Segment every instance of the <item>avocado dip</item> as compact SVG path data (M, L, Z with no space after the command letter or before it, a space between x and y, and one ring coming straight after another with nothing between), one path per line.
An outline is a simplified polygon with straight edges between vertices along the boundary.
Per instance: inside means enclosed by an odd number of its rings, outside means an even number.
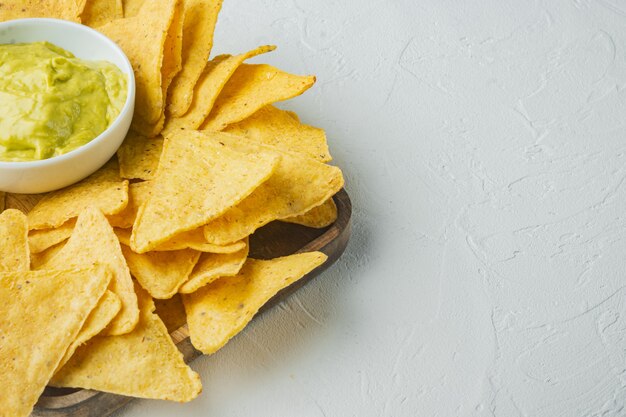
M93 140L106 129L118 116L126 101L127 87L127 78L116 65L102 61L88 61L76 58L69 52L48 42L38 42L25 44L0 44L0 161L32 161L45 159L67 153Z

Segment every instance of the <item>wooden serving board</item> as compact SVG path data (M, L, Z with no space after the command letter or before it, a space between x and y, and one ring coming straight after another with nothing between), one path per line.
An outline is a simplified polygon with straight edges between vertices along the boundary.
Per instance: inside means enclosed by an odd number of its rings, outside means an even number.
M345 190L341 190L334 198L338 209L338 220L332 225L323 229L313 229L298 225L280 222L273 222L260 229L250 239L250 256L259 259L268 259L301 252L322 251L328 256L327 262L276 295L261 309L260 314L285 299L335 262L345 250L351 233L351 201ZM98 391L86 390L46 388L30 417L106 417L130 402L133 398ZM186 362L190 362L202 354L191 345L187 324L186 324L171 333L172 338L184 356ZM7 195L6 208L29 209L36 203L36 197L28 198Z

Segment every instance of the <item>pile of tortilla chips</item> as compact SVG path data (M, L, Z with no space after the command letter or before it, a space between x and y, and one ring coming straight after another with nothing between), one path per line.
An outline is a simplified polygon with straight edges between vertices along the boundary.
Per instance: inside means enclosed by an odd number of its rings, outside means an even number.
M168 333L187 323L193 345L206 354L214 353L239 332L271 297L325 262L327 256L316 251L269 260L249 259L249 236L271 221L286 221L319 228L333 224L338 212L332 198L344 185L341 170L326 163L331 159L323 130L302 123L293 112L278 109L272 104L300 95L314 84L315 77L290 74L270 65L245 63L247 59L273 51L275 46L261 46L251 51L211 57L213 33L222 0L80 0L33 1L8 0L0 3L0 20L45 16L77 21L92 26L117 42L132 62L137 83L135 115L130 132L116 157L88 178L70 187L36 197L0 194L0 385L10 388L0 398L3 415L28 416L45 386L85 388L138 397L188 402L202 391L199 376L186 365ZM30 210L5 209L4 199L38 201Z

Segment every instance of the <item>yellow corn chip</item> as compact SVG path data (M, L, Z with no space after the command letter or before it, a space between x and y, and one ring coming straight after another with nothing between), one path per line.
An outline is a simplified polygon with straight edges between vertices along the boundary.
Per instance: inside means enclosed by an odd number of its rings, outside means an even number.
M187 249L177 251L157 252L150 252L142 254L134 253L129 247L122 245L122 251L132 274L146 291L148 291L152 297L160 299L166 299L172 297L183 283L188 280L191 273L197 263L201 253L193 250Z
M154 300L156 308L155 313L161 318L166 327L169 334L178 329L186 323L186 317L184 308L180 294L175 294L172 298L161 300Z
M340 169L294 153L282 152L280 161L272 176L238 204L205 226L204 231L207 241L219 245L240 240L251 234L260 227L272 221L300 215L321 204L339 191L345 183ZM219 140L232 149L253 154L269 150L280 151L274 147L254 144L244 138L232 135L222 134Z
M272 51L277 47L273 46L262 46L253 50L243 54L233 56L227 55L221 55L216 57L207 63L198 80L194 87L192 101L188 110L184 115L177 117L172 117L167 120L163 131L167 133L182 129L198 129L209 115L220 93L230 78L243 61L258 55Z
M169 88L173 80L182 69L183 28L184 20L184 3L189 0L182 0L177 3L171 23L169 27L164 46L164 50L163 61L161 69L162 75L162 90L164 101L164 106L168 105L166 99ZM164 111L161 116L164 121Z
M88 0L81 15L81 23L88 26L97 27L105 24L117 19L123 18L123 9L122 0Z
M101 169L87 178L76 184L63 189L46 194L28 214L29 225L30 229L45 229L59 227L69 220L78 216L82 211L91 206L99 208L106 215L116 214L125 208L128 202L128 182L119 178L119 168L115 160L108 163Z
M55 373L69 360L77 348L104 330L119 312L121 308L121 301L115 294L108 290L103 295L96 306L88 316L76 338L69 346L65 354L59 363L56 368Z
M76 223L76 219L71 219L59 227L51 229L34 230L29 233L28 238L30 250L30 254L37 254L42 252L49 248L67 240L71 235L74 229Z
M69 266L82 266L97 263L108 266L113 274L110 290L119 297L122 304L121 310L104 332L104 334L118 335L130 332L135 326L139 317L136 294L133 290L133 283L122 253L120 245L111 227L102 213L94 208L88 208L78 218L76 226L72 235L61 251L42 267L47 270L63 268Z
M52 258L57 255L60 251L65 245L67 241L63 241L39 253L31 253L30 260L30 270L38 270L42 268L46 264L51 261Z
M287 151L297 152L326 163L331 160L324 130L307 125L302 124L290 114L273 106L269 105L262 108L255 113L240 122L227 126L223 131L246 137L256 142L274 146Z
M156 178L153 182L148 201L139 208L131 237L131 248L138 253L144 253L153 249L180 233L198 228L222 214L247 196L271 175L278 162L278 158L275 153L262 151L247 155L230 149L219 142L221 133L204 134L194 131L181 131L165 139L163 151Z
M139 207L146 202L150 194L150 182L139 182L129 184L129 202L125 209L116 214L107 216L108 219L111 226L121 228L130 228L134 224Z
M226 84L215 102L210 114L201 127L203 129L214 130L218 131L224 129L227 125L241 121L267 105L292 98L301 94L311 87L315 82L315 76L302 76L290 74L266 64L255 65L243 64L237 68Z
M229 254L240 251L246 247L247 243L243 240L227 245L215 245L206 242L202 227L194 230L182 233L177 235L169 241L163 243L154 249L154 251L176 251L186 249L192 249L201 252L220 254ZM121 244L130 246L130 241L131 231L127 229L116 228L115 232Z
M5 21L15 19L40 17L64 19L79 22L81 14L85 6L86 0L48 0L44 1L38 0L3 0L0 4L0 21Z
M186 113L191 104L194 88L208 60L212 48L214 31L218 15L222 5L222 0L184 0L184 20L182 54L183 68L174 80L168 93L168 106L169 114L174 117L179 117Z
M239 272L246 260L248 255L248 245L237 253L225 254L203 253L188 280L179 289L179 293L192 293L204 286L222 277L234 276Z
M119 161L121 177L127 179L135 179L150 180L154 178L160 157L163 145L163 137L148 138L133 132L129 132L117 153Z
M135 114L133 120L133 129L143 134L150 136L154 135L164 114L164 83L162 71L164 60L164 53L165 45L175 14L179 7L179 0L145 1L136 16L113 21L97 29L117 43L127 55L134 69L136 85L136 97Z
M337 218L337 207L332 197L320 205L299 216L282 219L283 222L298 224L308 227L315 228L323 228L329 226L335 222Z
M0 386L4 387L0 400L0 412L3 416L20 417L29 416L36 402L70 344L74 340L87 317L106 289L111 277L108 271L102 267L88 269L61 271L16 272L0 274L0 333L2 341L0 345Z
M122 0L123 5L124 17L132 17L136 16L143 5L145 1L146 0Z
M266 261L249 259L245 264L237 276L220 279L200 289L193 294L183 295L183 299L192 343L196 348L206 354L214 353L244 328L261 307L279 291L293 283L325 262L327 256L319 252L298 254Z
M0 213L0 272L29 271L30 267L30 263L28 241L28 226L26 216L19 210L10 209Z
M182 355L172 341L165 326L159 317L154 312L154 303L144 291L137 288L141 311L139 323L132 333L119 336L96 336L78 349L67 364L52 378L50 385L58 387L71 387L91 389L128 396L144 398L169 400L183 402L190 401L198 396L202 389L199 375L185 364Z

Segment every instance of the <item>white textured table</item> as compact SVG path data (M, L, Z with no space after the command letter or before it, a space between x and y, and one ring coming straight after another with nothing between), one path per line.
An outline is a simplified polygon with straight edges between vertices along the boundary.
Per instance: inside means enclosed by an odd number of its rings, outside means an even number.
M344 168L354 207L354 236L350 247L337 265L278 308L262 317L215 355L198 360L192 365L202 374L205 390L199 399L185 406L139 400L119 415L131 417L326 416L625 416L626 412L626 3L620 0L483 0L479 1L423 0L341 0L226 0L216 36L216 52L241 52L264 43L277 43L279 50L261 59L293 72L318 74L318 84L305 96L286 104L308 122L326 128L336 163Z

